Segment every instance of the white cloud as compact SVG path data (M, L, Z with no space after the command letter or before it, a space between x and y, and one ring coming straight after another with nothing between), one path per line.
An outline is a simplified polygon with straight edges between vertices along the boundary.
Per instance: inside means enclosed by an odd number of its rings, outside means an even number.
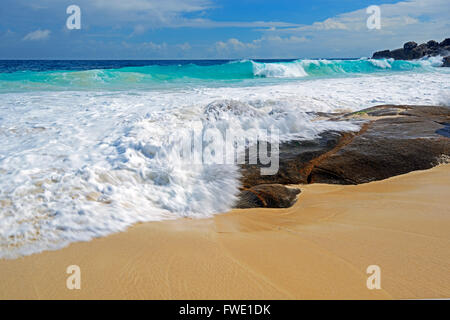
M145 33L146 30L147 32L147 28L145 26L138 24L140 25L136 25L134 28L132 35L139 35Z
M80 6L84 16L90 15L96 19L87 20L90 24L110 26L114 23L121 24L124 22L130 22L135 24L134 30L132 35L139 35L152 28L181 28L185 27L200 28L250 28L299 27L299 24L279 21L218 21L202 18L209 10L216 8L216 0L77 0L77 5ZM37 10L43 8L50 8L55 6L61 2L61 0L36 0L33 4L29 4L27 0L16 0L33 7ZM185 17L189 13L191 17Z
M23 39L23 40L28 41L33 41L44 40L48 38L49 38L51 31L49 30L39 30L41 29L34 31L27 34Z
M123 41L119 44L115 43L110 43L109 49L114 52L125 52L127 59L145 59L149 58L162 59L170 59L193 58L191 48L192 50L191 44L187 42L183 43L171 44L164 42L159 43L151 41L147 42L133 42Z
M208 28L227 28L231 27L240 28L266 28L274 30L277 27L283 28L288 27L297 27L301 25L299 24L285 22L263 21L252 21L248 22L234 21L215 21L207 19L195 18L197 19L187 19L178 21L170 27L185 27Z
M368 16L365 8L331 17L323 21L318 21L311 24L290 28L259 30L272 37L272 41L265 42L264 50L269 54L264 54L263 49L257 52L257 56L270 57L288 56L305 57L354 57L370 55L375 51L386 49L392 49L400 47L407 41L424 42L433 39L440 41L449 36L450 22L448 18L450 14L450 6L448 0L410 0L389 4L380 5L381 13L381 30L368 30L367 25ZM279 41L277 49L275 36L285 40L291 37L298 37L309 41ZM271 38L266 36L266 40Z
M299 24L285 22L261 21L215 21L203 18L184 18L182 14L189 13L197 13L202 16L207 10L216 8L212 0L121 0L88 0L93 7L108 11L121 19L133 21L142 21L138 28L142 30L144 20L149 25L153 25L176 28L186 27L205 28L224 28L228 27L245 28L254 28L259 27L263 28L284 27L298 27Z
M286 37L274 36L266 36L256 41L263 41L276 43L285 44L292 44L308 42L310 40L309 39L305 37L293 36Z
M348 28L347 24L343 21L338 21L338 19L333 19L329 18L322 22L316 22L309 26L301 28L299 29L308 30L347 30Z
M393 4L388 4L380 5L382 29L389 29L395 31L400 31L403 27L411 25L431 26L436 27L436 24L448 26L448 16L450 13L450 8L448 0L410 0L408 1L403 1ZM345 30L351 32L367 30L366 22L369 16L366 12L366 7L358 10L342 14L329 18L324 21L318 22L305 26L301 26L297 28L285 29L286 32L299 31L316 31ZM424 17L428 17L428 21L420 21Z
M206 10L214 6L210 0L163 0L165 1L157 0L89 0L93 5L101 9L120 11L132 11L136 12L147 11L151 11L160 13L191 12Z
M406 0L391 4L381 4L381 30L369 30L366 24L368 16L365 8L329 17L321 21L317 21L308 25L297 23L269 21L216 21L208 19L208 12L216 7L217 0L77 0L77 4L82 8L86 30L95 26L106 26L119 29L126 27L134 30L129 32L132 36L145 34L147 30L154 30L160 28L251 28L255 35L251 40L248 32L241 36L226 36L206 45L204 41L174 44L157 43L135 44L136 52L156 52L169 55L175 54L199 57L250 57L270 58L289 57L356 57L370 54L377 50L401 47L404 42L412 40L418 42L422 42L434 39L439 41L449 36L450 24L450 9L449 0ZM50 37L50 30L38 30L25 36L23 40L41 40ZM62 0L35 0L43 8L55 8ZM25 5L31 5L28 0L14 0ZM112 36L120 37L124 32L118 32Z
M225 42L221 41L215 43L215 49L219 52L226 53L224 52L237 51L241 51L245 49L251 48L255 48L259 45L258 40L248 43L241 42L240 40L233 38L226 40Z
M230 58L231 57L242 57L246 56L248 57L258 55L262 56L264 53L267 54L275 48L287 48L310 41L306 37L292 36L284 37L271 35L269 36L264 36L249 42L243 42L237 39L233 38L223 41L216 42L214 45L214 50L221 56Z
M181 49L183 51L187 51L191 49L192 48L190 44L187 42L182 44L177 45L177 48Z
M159 44L152 42L144 42L146 43L142 43L142 48L149 49L153 51L158 51L163 50L167 48L167 44L165 42L160 44Z

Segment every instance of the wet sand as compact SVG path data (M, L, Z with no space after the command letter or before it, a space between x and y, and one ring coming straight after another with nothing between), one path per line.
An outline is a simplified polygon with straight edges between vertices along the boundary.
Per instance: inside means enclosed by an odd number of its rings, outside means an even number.
M124 232L89 242L73 244L61 250L33 255L14 260L0 260L0 299L333 299L450 298L450 165L443 165L430 170L416 172L382 181L356 186L311 185L301 186L302 192L296 205L289 209L266 209L236 210L204 220L182 220L140 224ZM66 285L66 267L77 264L81 269L81 290L67 290ZM370 265L378 265L381 269L381 290L368 290L366 269Z

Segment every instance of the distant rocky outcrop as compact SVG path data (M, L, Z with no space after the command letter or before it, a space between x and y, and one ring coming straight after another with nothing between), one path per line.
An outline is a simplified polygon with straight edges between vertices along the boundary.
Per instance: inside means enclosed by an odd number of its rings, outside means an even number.
M436 56L440 55L445 57L443 67L449 67L450 51L450 38L448 38L439 43L437 41L431 40L425 43L419 45L415 42L408 42L404 44L403 48L392 50L386 50L375 52L372 57L373 59L392 58L396 60L410 60L419 59L425 57Z
M333 121L361 121L361 128L359 132L345 132L329 131L322 133L317 139L306 141L292 141L281 144L279 148L279 170L276 175L264 176L260 174L261 165L241 165L243 189L237 208L266 207L276 208L289 207L295 202L298 190L287 188L282 185L319 183L338 184L360 184L387 178L417 170L429 169L443 161L450 159L450 107L438 106L403 106L383 105L347 114L321 114L321 116Z

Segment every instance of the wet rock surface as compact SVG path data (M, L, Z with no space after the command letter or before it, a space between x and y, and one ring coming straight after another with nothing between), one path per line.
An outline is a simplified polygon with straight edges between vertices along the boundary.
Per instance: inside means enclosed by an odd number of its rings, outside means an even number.
M417 170L428 169L436 165L443 155L450 155L450 139L440 132L446 127L445 123L450 120L448 109L429 107L407 109L397 108L398 116L385 116L368 124L363 132L354 137L351 142L324 159L313 168L310 179L311 183L358 184L384 179ZM383 111L396 109L386 107ZM367 112L375 115L379 109L372 112Z
M316 140L296 141L291 141L280 145L279 152L279 171L274 175L261 175L261 165L258 164L254 165L247 164L242 166L242 185L247 188L262 184L304 184L308 183L309 168L315 160L320 158L325 154L331 151L339 145L344 140L354 135L354 133L344 133L333 131L329 131L322 133Z
M296 202L297 196L301 191L297 188L290 188L280 184L265 185L260 185L247 189L242 190L238 201L235 207L240 209L251 208L287 208L292 206Z
M318 138L308 141L293 141L281 144L279 155L279 170L277 174L269 176L260 175L260 165L241 165L243 190L238 206L243 207L251 203L253 207L288 207L295 203L282 199L285 194L280 185L320 183L337 184L360 184L384 179L413 171L432 168L441 161L450 157L450 107L432 106L402 106L385 105L370 108L347 114L321 114L333 121L360 121L361 129L357 132L344 132L328 131L321 134ZM254 190L264 190L260 193ZM279 192L279 197L275 196Z

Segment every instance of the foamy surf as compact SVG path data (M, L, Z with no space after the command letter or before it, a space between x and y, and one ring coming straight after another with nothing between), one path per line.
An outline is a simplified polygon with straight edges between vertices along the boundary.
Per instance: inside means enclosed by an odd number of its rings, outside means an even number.
M191 165L179 157L173 137L192 129L210 127L223 131L228 130L239 136L245 136L274 127L278 129L282 140L313 138L325 130L358 130L357 123L316 121L310 112L331 112L339 110L356 110L378 104L439 104L448 102L450 74L444 70L425 70L434 67L422 61L412 62L421 69L391 74L358 72L358 76L316 78L308 76L315 70L344 70L348 67L332 62L317 61L309 62L293 62L296 71L289 70L289 66L258 66L260 75L256 75L253 62L241 62L251 65L250 71L253 76L279 78L299 76L301 80L291 80L278 83L239 82L221 86L193 85L189 78L184 85L161 90L151 87L130 90L128 85L144 74L135 70L95 70L71 72L51 71L44 74L33 74L28 81L41 90L18 90L16 81L27 87L24 73L21 80L6 79L17 74L1 74L2 102L0 109L0 176L0 258L12 258L45 250L60 248L72 242L83 241L120 231L137 222L154 221L184 217L201 218L229 210L235 201L239 186L239 171L236 165ZM53 78L57 73L59 84L48 82L46 87L41 87L41 81L50 74ZM372 66L378 70L398 67L395 62L385 60L382 65ZM71 76L86 83L76 83L84 90L73 90ZM92 82L115 86L106 87L96 86L88 91ZM359 68L366 67L374 61L364 60ZM120 81L126 84L117 91Z

